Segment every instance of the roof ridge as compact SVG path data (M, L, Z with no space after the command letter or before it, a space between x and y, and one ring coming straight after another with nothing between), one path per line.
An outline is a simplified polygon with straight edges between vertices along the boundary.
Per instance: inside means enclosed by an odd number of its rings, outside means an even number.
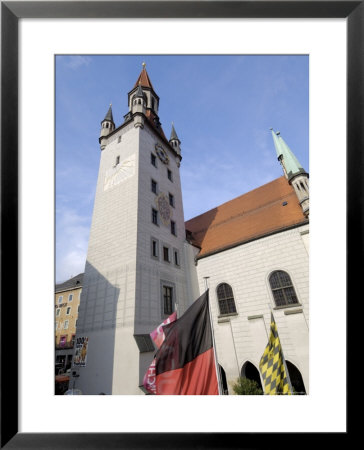
M285 180L285 176L281 176L279 177L274 179L258 187L244 193L232 199L220 204L213 208L187 220L186 222L188 222L215 210L218 208L223 206L236 200L237 200L242 197L260 189L266 186L283 178Z
M291 192L287 194L285 194L274 200L260 205L258 207L252 208L248 210L240 212L225 219L208 226L209 229L212 229L222 225L230 221L238 218L244 215L249 215L256 212L257 211L264 209L276 203L277 203L283 199L288 197L289 198L295 195L294 191ZM201 230L191 232L194 234L197 234L202 231L206 230L206 228L202 228Z

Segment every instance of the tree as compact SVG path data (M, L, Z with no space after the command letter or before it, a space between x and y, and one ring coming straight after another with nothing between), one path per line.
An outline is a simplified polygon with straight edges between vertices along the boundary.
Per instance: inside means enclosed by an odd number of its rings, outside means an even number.
M263 395L263 392L256 381L247 378L239 377L237 380L237 382L233 384L233 390L236 395Z

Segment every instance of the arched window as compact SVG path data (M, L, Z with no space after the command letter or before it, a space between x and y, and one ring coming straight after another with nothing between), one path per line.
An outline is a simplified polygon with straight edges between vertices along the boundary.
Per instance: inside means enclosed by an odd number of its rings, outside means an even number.
M290 381L296 395L306 395L306 392L302 376L300 372L296 366L290 362L286 361L287 368L289 373Z
M255 381L260 389L264 390L263 389L261 382L260 375L258 370L251 362L247 361L243 366L241 370L241 377L249 379Z
M236 310L234 298L231 286L229 284L225 283L221 283L217 288L217 294L219 307L220 311L220 315L230 314L232 313L236 313Z
M298 300L290 277L287 272L281 271L275 271L269 276L269 281L272 291L274 299L276 306L282 306L294 304L298 304Z
M225 370L223 368L220 364L218 364L220 373L220 381L221 385L220 386L222 395L229 395L227 382Z

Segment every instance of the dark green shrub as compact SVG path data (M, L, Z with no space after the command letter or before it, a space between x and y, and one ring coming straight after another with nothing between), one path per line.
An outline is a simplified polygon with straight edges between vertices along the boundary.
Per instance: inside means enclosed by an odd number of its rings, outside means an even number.
M263 392L256 381L246 378L238 377L237 382L233 384L233 390L236 395L263 395Z

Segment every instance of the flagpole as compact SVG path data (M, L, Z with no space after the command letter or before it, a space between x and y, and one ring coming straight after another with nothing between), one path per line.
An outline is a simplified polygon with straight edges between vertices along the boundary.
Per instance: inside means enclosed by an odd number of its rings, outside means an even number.
M279 339L278 327L276 322L275 319L272 308L270 304L268 304L274 321L276 324L277 335L282 349L282 356L283 362L285 369L288 383L292 394L293 394L293 390L291 382L290 377L286 363L283 350L282 342L280 338Z
M218 383L218 391L219 395L223 395L221 393L221 383L220 370L217 359L216 347L214 335L214 331L212 315L210 304L210 300L208 297L208 304L210 320L211 329L214 352L215 366ZM205 281L205 292L207 292L208 288L208 284L207 280L211 277L203 277Z

